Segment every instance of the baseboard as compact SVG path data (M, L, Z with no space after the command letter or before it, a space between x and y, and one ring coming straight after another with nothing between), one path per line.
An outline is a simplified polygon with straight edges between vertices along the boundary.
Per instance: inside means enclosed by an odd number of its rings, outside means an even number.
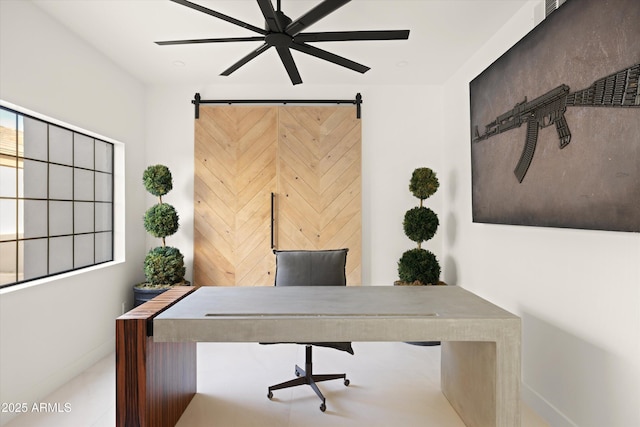
M551 426L556 427L580 427L575 423L573 422L559 410L530 387L523 382L521 385L521 393L523 402L533 410Z

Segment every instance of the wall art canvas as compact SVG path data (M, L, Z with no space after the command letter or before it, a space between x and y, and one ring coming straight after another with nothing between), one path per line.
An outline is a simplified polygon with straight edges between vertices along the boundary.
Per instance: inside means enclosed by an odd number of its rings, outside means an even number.
M473 222L640 232L640 90L638 82L640 74L640 0L568 0L470 83Z

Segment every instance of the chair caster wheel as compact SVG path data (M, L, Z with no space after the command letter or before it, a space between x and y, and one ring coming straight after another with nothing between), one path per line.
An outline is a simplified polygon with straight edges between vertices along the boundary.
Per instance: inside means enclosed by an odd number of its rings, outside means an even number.
M344 381L344 385L347 386L349 386L350 382L350 381L349 379L345 379Z
M320 410L323 412L327 411L326 410L326 406L325 403L322 403L320 406Z
M269 391L267 397L269 398L267 399L272 399L273 395L272 391Z

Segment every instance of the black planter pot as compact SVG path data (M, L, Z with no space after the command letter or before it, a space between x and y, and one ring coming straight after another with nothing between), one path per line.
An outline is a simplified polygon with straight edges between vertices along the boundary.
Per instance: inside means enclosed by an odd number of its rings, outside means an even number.
M133 287L134 295L134 308L144 303L165 292L171 288L139 288L135 286Z
M183 281L177 284L167 287L157 288L153 288L141 287L138 285L133 285L134 297L134 308L148 301L172 288L176 286L191 286L191 282L187 280L183 280Z

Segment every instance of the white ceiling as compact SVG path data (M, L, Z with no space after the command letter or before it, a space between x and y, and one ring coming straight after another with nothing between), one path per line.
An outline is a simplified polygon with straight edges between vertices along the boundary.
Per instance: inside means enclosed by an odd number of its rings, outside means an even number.
M328 62L293 51L304 84L441 84L498 30L524 3L538 0L354 0L310 27L308 31L387 30L411 29L409 40L332 42L316 43L318 47L371 67L369 71L363 75ZM255 36L259 34L167 0L32 0L35 4L96 48L136 78L147 84L291 84L275 50L271 49L253 60L227 78L218 75L263 42L244 42L188 45L158 46L153 41L184 39ZM264 27L264 21L255 0L190 0L196 3L259 27ZM294 20L320 2L307 0L282 0L282 10Z

